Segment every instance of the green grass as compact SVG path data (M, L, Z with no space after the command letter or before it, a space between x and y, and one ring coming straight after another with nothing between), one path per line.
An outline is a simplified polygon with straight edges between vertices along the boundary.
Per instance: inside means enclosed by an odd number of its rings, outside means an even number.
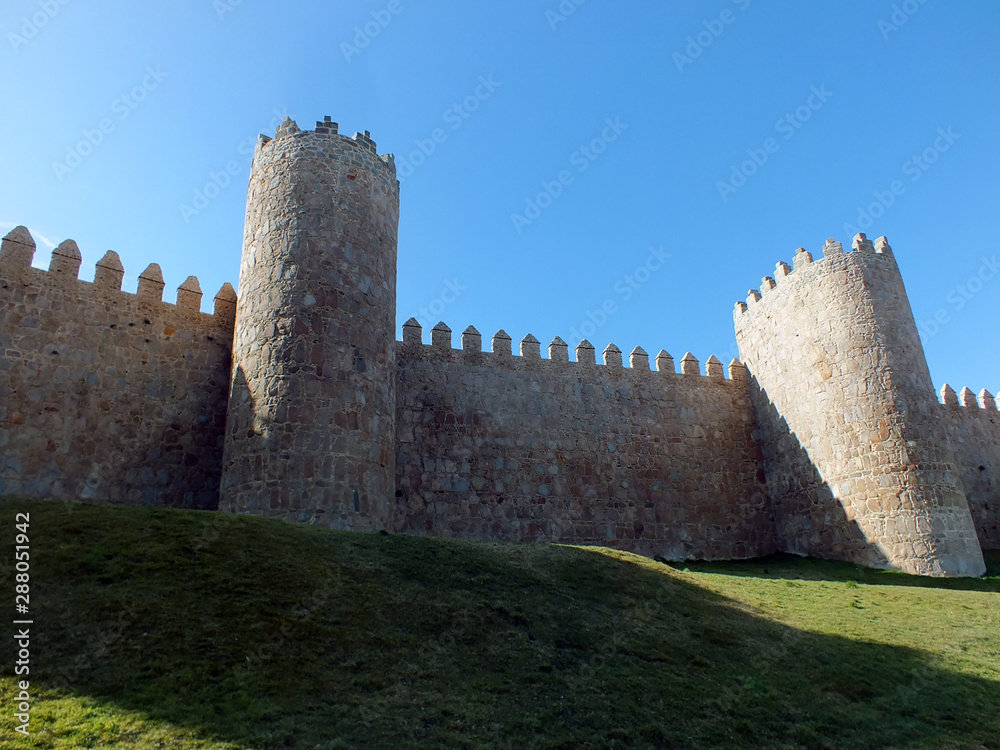
M261 749L268 748L825 748L1000 748L1000 555L989 553L990 576L980 580L936 581L787 556L740 564L700 564L678 569L627 554L599 549L476 543L327 531L266 520L205 513L3 500L0 526L13 542L14 513L31 510L33 735L26 742L13 735L14 661L9 623L0 635L0 747ZM4 541L2 587L12 592L11 545Z

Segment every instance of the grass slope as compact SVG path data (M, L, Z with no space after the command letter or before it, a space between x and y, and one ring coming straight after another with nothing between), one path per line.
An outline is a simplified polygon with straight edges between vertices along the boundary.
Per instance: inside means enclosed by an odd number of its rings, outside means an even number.
M255 748L879 748L1000 748L1000 556L990 553L991 577L976 581L932 581L838 564L782 557L741 564L701 564L680 570L620 552L542 545L503 545L326 531L274 521L194 512L2 501L0 515L12 541L15 511L31 512L34 730L30 741L12 740L14 691L12 639L0 636L0 746L42 748ZM1 585L12 592L11 547L5 547Z

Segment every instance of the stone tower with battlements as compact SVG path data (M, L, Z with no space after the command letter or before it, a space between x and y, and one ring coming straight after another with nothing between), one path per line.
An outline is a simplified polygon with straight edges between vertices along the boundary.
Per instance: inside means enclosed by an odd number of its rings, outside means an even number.
M951 449L912 312L892 250L883 236L874 245L861 233L848 254L836 240L828 240L818 261L800 247L791 268L784 262L735 308L735 326L741 356L753 379L753 402L764 440L765 468L771 496L779 501L779 533L786 551L848 560L874 567L887 567L921 575L979 576L986 570L955 456Z
M200 283L192 275L177 288L176 304L163 301L164 275L155 263L140 274L135 293L123 291L124 264L112 250L99 259L91 282L78 278L83 254L71 239L55 247L48 270L33 266L35 243L27 229L18 226L0 244L0 495L205 509L267 516L337 528L479 539L599 545L670 560L745 559L785 551L934 576L976 576L984 572L982 549L1000 549L1000 414L993 393L943 387L937 399L894 254L886 241L857 236L852 251L829 239L818 260L802 249L735 310L736 335L743 361L670 354L581 341L572 348L557 335L546 348L531 332L515 343L503 329L487 335L468 325L457 340L443 321L428 333L411 318L396 341L396 273L399 188L392 156L380 156L367 131L347 138L329 117L307 132L289 120L257 143L248 190L239 297L228 283L216 294L213 314L203 313Z
M241 268L240 298L234 338L232 383L223 460L220 507L224 510L316 522L343 529L392 529L394 481L395 354L394 345L399 188L392 156L381 157L367 132L346 138L328 117L312 131L302 131L289 118L278 128L275 138L260 137L251 169Z

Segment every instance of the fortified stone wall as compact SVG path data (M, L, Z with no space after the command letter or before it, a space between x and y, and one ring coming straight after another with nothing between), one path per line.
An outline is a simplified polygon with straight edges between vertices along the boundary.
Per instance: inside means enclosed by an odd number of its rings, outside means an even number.
M940 408L940 415L945 423L953 450L960 467L962 481L980 542L983 549L1000 549L1000 416L994 396L984 389L977 396L966 387L958 395L946 384L941 391L943 404Z
M783 262L735 311L736 337L744 360L754 380L755 405L767 456L766 471L772 496L780 500L784 549L792 552L845 559L873 567L887 567L925 575L980 575L986 570L947 431L938 417L939 407L906 293L892 251L884 237L875 246L859 233L850 254L831 238L823 248L824 258L815 262L804 248L797 252L793 269Z
M420 327L411 319L397 348L399 379L397 390L397 529L453 537L606 545L673 560L743 558L769 554L777 549L774 517L758 471L759 449L753 437L754 422L744 368L735 360L725 380L722 363L711 357L704 377L694 356L686 355L677 374L672 357L661 351L652 372L647 354L637 347L630 357L631 368L623 367L621 352L612 345L604 353L604 365L596 365L594 348L584 341L570 362L566 344L557 338L549 347L549 359L541 359L539 342L530 336L520 343L521 356L512 356L510 338L502 331L493 337L492 352L482 352L482 336L470 326L462 336L462 350L452 350L451 332L441 323L431 332L432 345L422 345Z
M217 506L236 294L227 283L216 298L214 316L200 313L202 295L196 278L190 277L177 291L177 305L161 302L164 284L159 267L152 264L140 277L137 295L121 292L124 270L116 253L108 252L98 264L94 283L77 280L82 258L75 243L67 240L54 251L48 272L30 267L36 244L21 226L4 238L0 261L0 494L56 499L213 509Z

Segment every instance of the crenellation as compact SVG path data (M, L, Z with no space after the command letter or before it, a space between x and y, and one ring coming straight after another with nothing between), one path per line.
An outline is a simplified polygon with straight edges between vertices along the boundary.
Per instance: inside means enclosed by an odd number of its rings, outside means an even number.
M474 326L470 325L465 330L462 335L462 350L467 353L478 354L482 354L482 335Z
M121 292L124 275L124 268L118 253L110 250L97 262L94 280L94 286L103 290Z
M661 349L656 358L656 364L657 372L661 374L672 375L676 374L674 359L669 353Z
M957 395L953 388L947 383L942 386L940 390L940 403L946 406L959 406L959 400Z
M200 313L203 295L199 281L196 276L189 276L178 288L177 292L176 303L178 310L189 313Z
M137 296L144 301L158 303L162 301L165 284L161 269L159 265L155 263L151 263L140 275L138 279Z
M978 408L979 405L975 395L969 387L963 387L958 396L958 401L961 406L968 408Z
M569 360L568 347L567 343L559 337L555 336L549 346L549 359L554 362L561 363L568 363Z
M49 273L66 280L78 280L80 270L82 263L82 255L76 242L70 239L62 242L53 250L49 268Z
M54 250L48 272L30 267L36 243L24 226L9 232L0 247L0 318L7 322L0 372L1 494L222 509L348 529L400 531L475 538L605 545L672 560L746 558L781 551L840 559L924 575L979 575L984 570L981 549L1000 547L1000 422L993 394L943 386L938 403L901 277L886 238L853 237L850 250L827 238L818 261L802 247L733 308L740 359L700 361L687 351L677 376L673 356L660 349L652 372L648 352L635 345L626 369L621 349L609 342L598 367L594 345L583 339L571 361L567 342L554 336L543 360L540 340L528 333L513 356L511 336L499 329L485 353L480 331L468 325L455 351L450 327L438 322L424 346L421 323L411 317L394 340L399 188L392 154L380 156L368 130L344 137L329 115L305 132L290 118L257 142L248 193L239 299L229 283L215 295L213 315L201 314L201 285L192 275L178 288L176 305L163 302L163 271L152 263L140 274L136 294L122 293L122 260L111 250L98 262L93 283L79 280L80 249L69 239Z
M520 343L520 356L525 359L533 360L537 360L541 359L540 341L536 337L529 333L524 337Z
M687 352L681 360L681 373L685 375L700 375L701 373L699 360L690 352Z
M793 270L797 270L813 262L813 255L802 247L800 247L796 250L796 254L793 258Z
M16 277L28 272L32 264L36 247L36 243L27 228L23 226L17 226L6 235L0 243L0 275L8 277Z
M416 319L412 317L404 323L402 328L403 334L403 344L410 346L422 345L422 327Z
M512 356L512 339L503 329L499 329L492 339L491 349L493 354L503 357L508 357Z
M650 369L649 354L639 346L635 346L629 356L630 368L635 371L642 372L649 372Z
M435 325L431 331L431 346L436 349L447 351L451 351L452 347L452 329L442 321Z
M870 241L864 233L857 233L853 239L852 243L852 247L855 252L874 252L875 250L874 244Z
M622 368L623 366L623 359L621 350L614 343L609 343L603 352L603 359L605 367Z
M706 363L706 373L707 377L719 380L725 380L725 372L723 364L718 358L713 355L711 355Z

